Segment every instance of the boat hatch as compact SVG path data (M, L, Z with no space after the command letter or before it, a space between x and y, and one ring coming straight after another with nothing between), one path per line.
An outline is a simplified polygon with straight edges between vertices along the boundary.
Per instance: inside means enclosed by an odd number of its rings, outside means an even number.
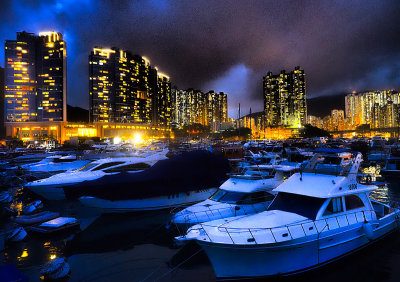
M45 227L56 228L69 224L77 222L75 218L61 217L60 217L40 224L41 227Z

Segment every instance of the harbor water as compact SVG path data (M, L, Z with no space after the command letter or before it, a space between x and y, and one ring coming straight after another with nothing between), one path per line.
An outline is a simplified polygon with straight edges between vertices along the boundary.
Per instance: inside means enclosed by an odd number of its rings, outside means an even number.
M115 214L99 215L97 211L83 206L77 201L44 201L47 210L58 212L64 216L77 217L81 222L81 232L61 237L42 238L32 237L20 243L6 244L0 251L0 264L13 264L17 266L18 270L29 277L29 281L41 281L40 269L42 265L52 259L59 257L66 257L71 268L71 273L67 281L216 281L215 275L212 267L205 253L193 242L182 247L178 247L174 245L173 237L177 235L173 228L166 228L172 215L169 210L123 214ZM400 232L395 232L382 240L354 254L316 270L290 277L267 278L271 281L335 281L399 281L400 273L399 263L400 259ZM400 202L400 184L398 180L389 181L372 193L372 197L380 201L387 202L393 201ZM9 219L2 217L0 225L1 233L3 237L11 225Z

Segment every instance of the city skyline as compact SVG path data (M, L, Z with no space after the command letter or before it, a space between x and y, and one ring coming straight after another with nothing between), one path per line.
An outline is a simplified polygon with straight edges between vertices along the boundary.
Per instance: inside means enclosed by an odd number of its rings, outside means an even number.
M242 109L262 110L262 87L256 82L269 71L276 73L283 69L291 69L300 64L308 74L308 97L369 89L400 88L398 59L400 47L397 37L399 26L397 17L399 6L394 2L371 1L338 3L320 1L295 3L281 1L273 3L257 2L232 2L224 3L213 1L184 3L165 1L141 1L134 3L123 1L116 3L85 0L77 2L73 1L47 1L37 2L15 1L6 3L2 13L4 24L0 31L0 39L4 41L17 31L25 30L36 33L45 30L55 30L64 34L69 47L68 60L69 80L68 84L70 105L89 108L80 101L81 94L89 92L85 77L89 77L84 59L93 46L99 45L107 47L117 46L151 58L171 79L181 89L193 88L205 91L212 89L230 94L229 106L230 116L236 117L238 102L242 103ZM189 12L194 9L199 12L193 14ZM2 62L4 54L0 54Z

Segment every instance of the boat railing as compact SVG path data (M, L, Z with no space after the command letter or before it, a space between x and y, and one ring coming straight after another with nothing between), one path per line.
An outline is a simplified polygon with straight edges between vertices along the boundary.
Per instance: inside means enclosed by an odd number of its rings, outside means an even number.
M259 244L278 243L301 238L313 235L317 235L318 239L322 232L325 232L358 223L362 223L376 220L375 210L364 210L335 216L312 221L308 221L303 223L298 223L269 228L235 228L220 226L214 226L207 223L203 223L196 225L199 227L189 229L189 233L194 230L198 230L199 234L204 235L211 242L245 245L252 244ZM220 231L215 234L214 230Z
M235 216L240 216L258 213L262 212L267 210L269 206L271 201L260 201L260 202L252 204L245 205L245 204L239 206L236 204L229 204L226 206L227 203L223 203L225 207L218 208L214 205L210 206L207 210L192 212L185 214L181 214L183 220L180 224L186 225L185 231L191 226L199 223ZM179 226L177 230L180 230ZM173 213L173 209L171 213Z

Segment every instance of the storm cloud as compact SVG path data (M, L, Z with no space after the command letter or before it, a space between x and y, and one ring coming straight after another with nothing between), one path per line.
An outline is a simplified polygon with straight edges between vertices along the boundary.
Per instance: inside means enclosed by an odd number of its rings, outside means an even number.
M3 3L0 13L0 40L15 39L15 32L24 30L37 33L44 30L55 30L64 33L67 42L68 70L68 104L88 108L88 55L94 46L119 47L150 58L151 63L170 76L173 84L180 88L196 88L205 91L211 90L228 92L230 116L236 117L237 104L241 103L245 114L251 106L253 111L262 110L262 76L269 71L278 72L282 69L292 69L298 65L305 69L308 97L369 89L400 89L400 3L396 1L282 1L220 1L171 1L165 0L109 1L77 0L41 1L16 0ZM0 55L0 60L4 63L4 48Z

